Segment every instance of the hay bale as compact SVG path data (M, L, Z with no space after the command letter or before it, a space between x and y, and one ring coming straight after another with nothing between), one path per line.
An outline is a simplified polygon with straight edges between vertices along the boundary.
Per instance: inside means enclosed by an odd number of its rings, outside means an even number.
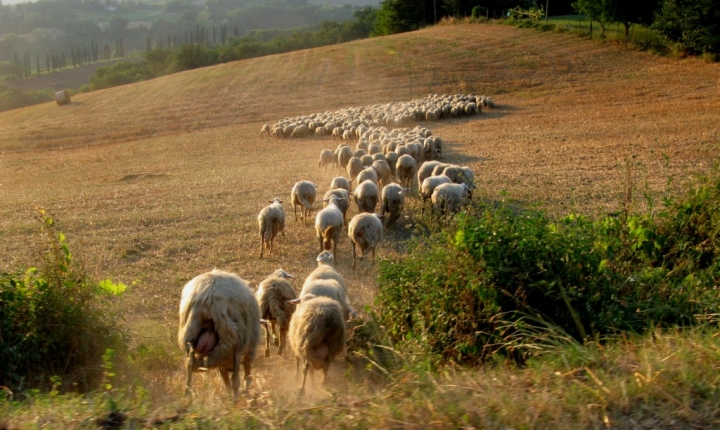
M59 91L54 94L54 98L57 104L60 105L69 104L71 101L70 95L69 91L65 90L61 91Z

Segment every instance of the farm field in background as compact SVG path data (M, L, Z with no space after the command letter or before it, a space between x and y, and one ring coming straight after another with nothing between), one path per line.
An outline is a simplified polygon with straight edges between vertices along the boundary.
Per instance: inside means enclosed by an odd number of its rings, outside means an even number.
M585 32L589 34L591 23L589 19L584 15L560 15L548 17L548 23L559 25L571 30L577 30ZM651 39L656 39L660 37L645 26L637 24L632 26L627 39L631 41L641 41ZM624 33L624 28L621 24L615 23L605 25L605 35L610 38L626 40ZM599 21L593 21L592 24L593 35L600 35L602 31Z
M581 212L591 215L619 210L626 189L629 170L639 191L660 196L671 174L678 189L709 169L717 159L720 136L720 67L695 59L681 61L621 49L572 36L497 25L446 25L415 32L235 62L176 74L140 83L74 96L71 105L59 107L52 103L0 113L0 270L7 271L26 266L33 259L34 207L44 207L59 223L75 254L92 273L131 285L117 306L129 329L135 374L122 375L127 382L138 376L153 395L162 398L182 392L181 354L175 342L180 289L189 279L214 267L235 272L255 285L279 267L297 276L296 288L315 265L317 246L313 225L294 221L289 200L291 186L298 180L313 180L324 194L332 178L346 172L316 168L320 150L338 146L332 139L273 139L259 137L260 126L280 119L353 106L407 100L433 93L469 93L491 95L499 107L475 117L418 123L444 139L445 161L471 166L475 173L479 199L509 199L542 207L553 213ZM260 261L256 216L272 197L282 197L288 218L287 235L276 240L279 252ZM375 293L374 271L352 273L349 240L344 235L339 247L339 270L345 275L355 309L372 304ZM259 358L254 371L264 391L284 393L295 387L290 360ZM407 219L379 245L379 257L402 253L413 224ZM200 391L219 392L221 383L214 374L198 384ZM332 373L338 381L350 371L337 362ZM413 198L405 214L418 210Z

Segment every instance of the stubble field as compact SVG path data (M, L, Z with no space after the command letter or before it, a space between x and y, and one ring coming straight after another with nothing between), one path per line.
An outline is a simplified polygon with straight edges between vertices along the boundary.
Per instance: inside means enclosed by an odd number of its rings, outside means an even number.
M708 170L716 160L720 138L720 67L697 60L672 60L568 36L495 25L439 26L411 33L219 65L131 85L75 96L70 106L43 105L0 113L0 270L7 271L31 264L35 206L44 207L59 223L76 255L93 274L133 285L117 304L129 331L137 373L154 395L179 393L181 356L175 342L180 288L191 278L214 267L236 272L254 285L280 267L302 279L313 269L318 248L313 225L294 221L289 203L290 188L297 180L313 180L324 194L332 178L345 172L317 170L318 152L338 145L330 139L275 140L258 136L261 125L287 117L369 104L403 101L433 93L470 93L491 95L499 106L476 117L423 123L447 143L445 160L470 166L475 172L481 198L506 198L540 205L553 213L582 212L590 215L619 209L627 187L629 170L639 192L662 193L671 174L677 187ZM276 241L280 252L260 260L256 216L272 197L283 197L288 215L287 236ZM346 235L339 249L340 268L348 282L352 302L358 310L372 303L375 292L374 271L351 273L350 248ZM290 361L258 358L256 374L264 392L272 387L293 388ZM380 246L379 257L402 252L410 220L404 221ZM213 374L204 382L217 391L220 385ZM343 366L335 367L335 380L342 380ZM405 215L414 214L414 202Z

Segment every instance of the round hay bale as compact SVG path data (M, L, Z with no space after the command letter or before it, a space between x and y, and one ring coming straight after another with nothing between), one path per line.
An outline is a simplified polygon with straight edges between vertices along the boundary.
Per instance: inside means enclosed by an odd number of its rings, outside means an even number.
M59 91L54 94L54 98L58 106L59 105L63 105L68 104L72 101L71 100L69 91L65 90L61 91Z

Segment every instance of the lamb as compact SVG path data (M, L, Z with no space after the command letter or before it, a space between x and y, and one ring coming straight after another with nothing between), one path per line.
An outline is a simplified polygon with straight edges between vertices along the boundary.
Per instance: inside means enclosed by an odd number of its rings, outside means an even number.
M418 168L417 164L413 157L409 155L403 155L398 158L396 165L396 174L398 179L403 188L413 189L414 178Z
M386 211L390 214L385 223L386 225L391 226L395 223L404 207L405 192L401 186L393 183L394 184L389 184L382 188L382 192L381 215L385 216Z
M371 213L374 212L379 198L379 191L377 186L372 180L366 180L357 186L354 192L354 201L358 207L359 211Z
M334 153L330 150L323 150L320 155L320 159L318 163L318 168L323 168L329 165L331 165L335 163L335 158Z
M331 195L328 201L328 205L317 214L315 223L316 235L319 241L320 253L325 249L329 250L332 245L334 255L337 255L336 250L344 224L344 216L339 206L339 200L337 196Z
M359 157L352 157L348 162L346 168L348 174L351 180L355 180L358 175L364 168L361 161Z
M301 212L301 217L304 223L312 210L316 197L317 185L309 181L298 181L293 187L291 193L291 200L293 204L293 211L296 222L297 220L297 215L296 211L298 206L300 206Z
M361 257L364 263L368 251L372 251L373 264L375 260L375 249L377 244L382 240L383 234L383 227L379 217L373 213L360 213L355 216L348 225L348 235L352 241L353 255L353 270L356 270L356 247L360 246Z
M472 191L465 183L461 184L448 183L444 184L441 184L436 187L431 197L432 201L433 209L440 214L447 215L458 212L465 198L472 198Z
M255 294L260 310L261 318L269 322L271 326L265 325L266 337L266 342L265 357L270 357L270 340L271 334L275 339L275 343L278 348L278 355L283 356L286 345L287 333L291 317L295 311L295 306L287 302L296 299L296 293L289 281L293 276L281 269L278 270L261 282ZM278 325L279 331L279 338L276 332L276 324Z
M333 179L331 183L330 188L332 190L339 188L346 189L349 193L351 190L350 181L347 179L343 177L337 177Z
M263 257L264 250L266 246L271 253L274 239L279 231L285 237L285 211L281 204L283 201L276 197L275 199L270 201L270 205L262 209L258 217L259 232L261 237L261 247L260 258Z
M345 350L346 338L346 324L342 317L341 305L336 301L330 298L307 294L302 299L290 323L290 344L295 354L296 360L296 375L299 375L301 363L303 367L303 378L300 394L304 393L308 370L323 369L323 384L327 383L327 372L332 361Z
M264 133L265 134L268 136L272 135L271 134L271 128L270 124L264 124L261 129L260 134L261 137Z
M341 188L335 188L327 191L323 198L324 205L326 206L329 201L331 196L336 196L338 199L337 204L343 215L343 220L345 220L345 217L350 205L349 193L347 189Z
M230 391L230 380L228 372L232 372L232 391L234 400L238 401L240 384L239 373L239 364L243 362L245 387L243 393L248 392L251 379L250 375L253 362L256 356L260 340L260 308L252 292L246 282L233 273L218 270L214 270L191 279L183 288L179 310L179 321L178 344L187 356L186 363L187 378L186 383L186 394L190 393L193 372L214 368L218 368L226 388Z

